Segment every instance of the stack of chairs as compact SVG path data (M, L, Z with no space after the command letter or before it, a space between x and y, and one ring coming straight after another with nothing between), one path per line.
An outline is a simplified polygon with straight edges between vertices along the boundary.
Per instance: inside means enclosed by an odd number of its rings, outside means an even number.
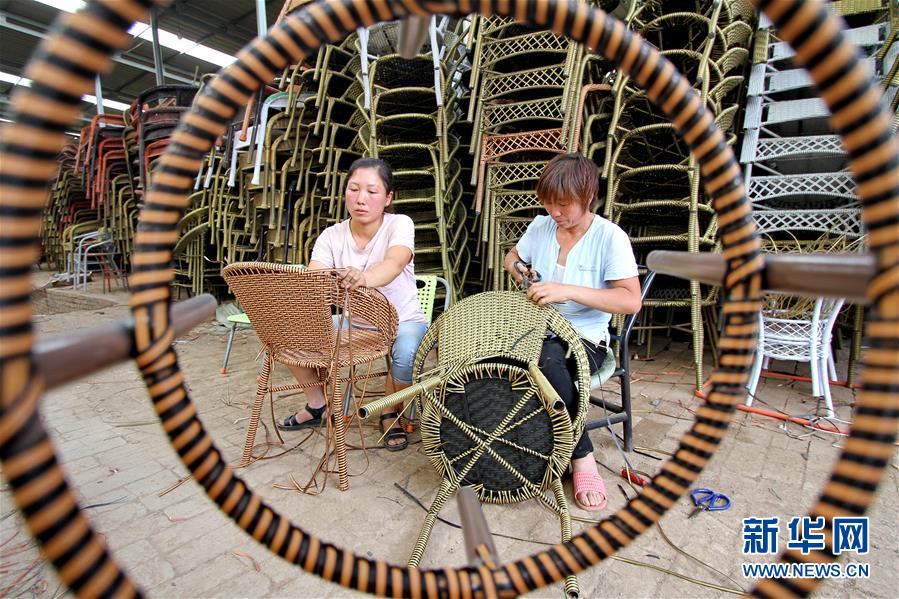
M768 22L762 19L757 32L743 125L743 144L740 157L756 221L761 231L776 231L773 250L815 240L820 236L862 235L861 212L853 179L846 167L848 161L837 135L832 132L828 120L830 114L805 71L792 63L794 52L787 43L779 40ZM884 84L887 100L895 107L898 44L895 44L897 3L884 0L832 2L829 7L847 20L847 37L859 47L872 78ZM850 356L849 378L860 351L864 308L856 307L852 323L853 341Z
M542 209L535 193L536 181L546 161L554 155L569 150L572 108L580 91L580 79L585 53L582 46L546 30L535 30L503 17L477 18L470 82L472 92L468 107L468 118L473 124L469 149L474 161L470 183L475 185L475 212L479 215L477 252L480 258L480 273L485 289L501 290L508 287L508 278L503 275L502 257L522 235L527 225Z
M117 214L116 197L121 188L128 185L127 155L124 148L122 134L125 128L123 116L111 114L98 114L82 129L77 149L64 151L61 157L59 176L53 194L53 207L48 212L44 228L49 245L49 254L55 254L52 260L58 268L65 268L72 284L86 285L91 270L102 271L107 289L111 290L113 281L120 285L125 285L125 257L115 243L114 218Z
M356 98L358 123L356 147L366 155L384 159L393 167L395 196L393 204L397 211L412 217L416 227L416 273L437 275L450 282L450 293L461 288L469 267L466 226L468 211L463 201L462 168L459 137L452 131L460 112L456 103L458 86L452 84L457 74L465 68L465 53L461 51L464 22L434 16L429 23L429 40L415 57L407 59L398 54L399 23L395 22L375 26L359 37L359 49L366 57L367 66L362 81L364 92Z
M600 105L600 122L608 121L608 135L604 149L603 175L607 184L605 216L628 232L639 264L644 263L650 250L669 249L696 252L716 250L717 225L710 201L704 194L696 163L676 133L672 124L622 72L618 72L611 86L611 117L605 116L609 109L608 100ZM731 143L735 142L732 126L745 80L755 16L751 5L744 0L652 0L632 7L627 19L630 27L650 41L687 77ZM716 342L716 289L660 276L644 304L648 322L655 309L665 309L663 324L648 324L643 327L681 330L692 334L696 385L701 387L705 332L714 351ZM586 127L581 143L589 143L593 136ZM690 314L685 323L679 316L685 310ZM646 336L648 353L652 336Z
M257 260L281 263L309 263L313 243L323 229L346 217L343 195L346 171L353 160L364 155L385 158L394 167L397 209L412 216L417 224L416 268L419 272L436 274L452 282L451 289L460 289L471 264L467 241L470 222L460 140L451 130L462 112L456 98L464 97L467 60L465 33L469 20L440 19L433 19L431 42L439 49L435 60L429 44L419 56L407 61L397 56L398 22L357 31L338 44L326 45L305 62L289 66L269 84L268 94L223 136L223 147L212 150L195 183L196 206L207 205L209 217L207 262L222 263Z
M216 211L221 213L221 226L216 235L228 240L226 261L259 260L286 263L306 262L311 248L309 240L339 217L334 188L337 175L334 164L342 164L338 157L349 149L356 137L351 122L356 110L354 98L362 92L359 83L360 59L354 48L355 33L339 44L325 46L309 61L288 67L272 84L269 95L260 102L251 126L245 121L226 136L226 146L220 163L227 174L225 185L216 187Z
M212 251L209 259L215 263L222 265L245 260L256 259L259 247L249 243L250 236L244 229L245 215L240 206L240 196L228 183L228 176L226 142L214 147L204 163L195 183L191 206L207 206L209 227L207 234Z
M142 197L150 182L150 165L152 161L162 155L169 142L172 133L177 126L182 114L189 109L198 90L196 86L182 85L163 85L146 90L138 96L129 112L130 122L136 136L137 156L132 156L132 174L137 173L138 180L135 181L136 195ZM135 157L137 169L133 168Z
M44 257L50 268L56 270L65 270L67 258L63 241L67 227L75 223L78 214L87 214L90 221L94 219L89 210L90 203L86 196L81 177L77 173L76 165L78 160L79 145L67 144L60 153L57 159L59 164L56 179L50 193L50 200L43 214L41 237Z

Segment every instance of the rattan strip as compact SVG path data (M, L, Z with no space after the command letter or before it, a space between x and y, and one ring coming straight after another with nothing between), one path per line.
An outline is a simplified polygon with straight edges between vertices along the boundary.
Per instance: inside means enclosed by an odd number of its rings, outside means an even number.
M752 359L762 264L737 166L721 135L674 70L621 24L594 8L576 5L577 39L601 50L644 85L682 131L697 156L720 218L728 267L721 362L729 366L714 372L709 402L698 414L703 441L689 431L675 456L642 494L623 509L642 524L633 530L613 518L546 552L560 567L560 575L578 571L611 554L661 516L696 477L708 458L708 438L721 439L734 404L740 400ZM895 220L899 216L896 143L889 135L889 119L834 19L829 19L820 4L789 0L763 2L769 17L798 44L797 57L808 68L826 64L849 74L840 80L816 81L834 111L833 123L847 142L879 268L868 289L875 310L867 332L876 350L864 372L858 407L866 416L856 420L840 458L841 484L829 483L814 513L864 513L874 494L851 492L852 487L870 489L881 477L896 434L895 400L899 394L898 357L890 327L879 322L899 322ZM189 114L162 158L141 231L157 230L153 243L136 243L133 307L141 325L135 333L140 365L149 384L176 382L175 390L153 400L174 406L165 416L170 435L185 422L194 432L185 441L208 440L188 399L170 342L167 252L177 234L170 226L147 225L150 214L166 214L169 207L182 211L188 188L203 155L241 103L286 60L271 58L283 53L293 60L319 46L318 32L334 41L343 34L342 25L371 25L374 18L402 17L408 5L427 13L412 0L401 6L379 2L363 3L370 11L358 22L344 9L342 20L334 17L335 0L309 4L274 28L269 37L238 57ZM4 249L31 238L31 251L18 251L0 274L4 328L3 365L3 435L0 439L6 472L33 472L38 459L32 440L45 434L34 413L40 383L30 376L31 329L28 320L27 270L35 256L46 183L56 169L50 158L62 145L61 130L74 114L78 93L88 91L92 75L74 82L33 69L36 84L13 101L18 122L3 129L0 196L13 225L3 227ZM247 526L248 531L290 561L302 563L306 569L347 586L390 594L436 594L439 584L457 589L463 571L474 592L507 595L539 587L516 573L535 565L536 556L495 568L423 571L389 567L320 542L271 512L226 466L217 450L212 448L200 460L186 464L225 511ZM88 31L106 31L114 40L141 11L126 2L109 2L102 8L89 5L99 18L88 20ZM88 596L109 590L107 571L74 577L63 569L63 580ZM566 26L569 4L546 0L532 24ZM808 594L817 582L789 583L769 580L758 590L769 595ZM344 565L339 574L316 565L322 551L335 552ZM41 46L50 55L64 36L79 44L83 34L62 30ZM528 15L528 1L509 4L509 14ZM859 464L866 459L877 475L863 479ZM20 506L22 481L10 481ZM247 522L271 522L265 530L252 529ZM464 0L457 5L465 13L475 8ZM378 572L374 579L361 576L361 570Z

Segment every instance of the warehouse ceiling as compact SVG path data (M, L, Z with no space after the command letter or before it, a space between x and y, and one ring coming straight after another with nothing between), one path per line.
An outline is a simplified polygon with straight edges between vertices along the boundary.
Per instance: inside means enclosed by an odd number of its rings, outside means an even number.
M257 35L256 0L173 0L172 4L158 13L158 28L232 56ZM78 0L40 2L36 0L0 0L0 72L18 77L24 73L24 65L61 11L47 4L74 6ZM129 46L117 56L111 72L101 76L103 98L128 104L141 92L156 85L152 46L151 42L134 36ZM161 47L166 84L182 84L195 82L201 74L216 72L220 67L212 63L169 48ZM10 119L10 97L16 84L0 80L0 118ZM284 0L265 0L268 26L272 25L283 7ZM82 106L83 116L88 119L96 113L96 105L85 101Z

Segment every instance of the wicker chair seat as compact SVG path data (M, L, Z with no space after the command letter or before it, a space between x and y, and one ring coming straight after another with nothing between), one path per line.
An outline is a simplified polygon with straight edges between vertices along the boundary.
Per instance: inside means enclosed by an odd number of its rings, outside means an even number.
M523 501L549 490L564 470L573 448L571 422L564 408L539 391L539 386L527 370L519 366L487 361L454 371L427 402L422 415L422 438L425 451L437 471L454 486L464 485L473 487L484 502L505 504Z
M272 355L273 359L279 363L297 366L315 368L326 368L331 366L333 350L336 344L338 360L335 365L340 368L368 363L378 358L384 357L390 350L390 346L385 346L383 333L379 331L371 331L354 329L349 336L344 330L340 337L339 346L336 342L336 336L332 336L332 340L330 344L323 347L321 351L287 348L279 350Z

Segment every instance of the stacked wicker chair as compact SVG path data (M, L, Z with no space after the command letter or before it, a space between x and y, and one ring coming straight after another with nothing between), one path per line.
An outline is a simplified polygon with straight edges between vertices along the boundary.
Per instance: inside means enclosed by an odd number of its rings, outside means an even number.
M698 252L715 250L717 229L713 209L703 192L696 164L675 132L673 126L623 74L619 73L612 84L611 95L614 99L608 127L603 174L607 181L605 216L620 225L629 235L639 262L643 262L649 252L655 249L671 249ZM724 2L705 0L683 2L653 0L634 7L628 18L630 26L659 48L691 82L695 90L716 116L717 123L733 143L735 136L730 134L747 66L754 14L750 5L742 1ZM685 282L659 277L644 305L647 315L652 318L654 309L667 309L663 324L647 326L679 329L692 334L697 387L702 384L704 330L713 349L716 341L716 291L694 282ZM686 309L690 318L684 323L678 316ZM590 142L585 134L581 141Z
M430 40L416 57L406 59L396 53L399 23L389 23L373 28L360 37L360 49L367 58L367 68L363 82L368 84L367 91L356 98L359 121L357 147L367 155L382 158L392 166L394 172L395 206L397 210L412 217L416 225L416 272L437 275L452 283L452 289L461 289L469 267L466 226L468 210L463 203L459 138L451 131L459 113L456 101L459 86L453 85L455 75L464 70L465 53L461 51L463 22L439 21L434 16L430 23Z
M534 191L541 164L553 155L566 150L566 116L582 49L579 45L546 30L536 31L520 25L508 18L490 17L477 20L471 79L472 99L468 107L468 118L473 124L469 151L475 156L471 182L475 187L475 210L480 216L479 234L482 278L486 289L503 289L507 283L501 271L502 253L515 243L531 219L541 208Z
M131 197L131 187L123 135L125 129L123 116L110 114L98 114L82 129L78 148L71 147L60 155L60 168L54 189L52 207L45 215L44 226L45 253L49 262L68 273L73 284L86 284L90 271L102 271L105 281L105 289L111 289L113 281L123 286L127 248L121 243L127 233L122 222L122 203Z
M829 113L805 71L793 65L793 49L776 37L776 32L763 19L756 37L744 122L743 144L740 156L755 217L761 231L771 231L770 241L771 251L795 251L794 247L812 244L840 249L843 236L855 239L862 236L861 210L852 178L845 168L848 160L837 136L829 129ZM891 42L895 37L896 3L876 0L867 2L832 2L829 8L846 18L850 26L846 34L861 50L872 77L884 84L888 101L895 98L896 44ZM862 308L857 307L851 325L854 330L850 359L849 378L853 376L852 367L860 351ZM773 317L774 307L763 317Z
M584 429L589 391L589 373L586 354L572 325L552 308L537 306L519 292L483 292L454 304L432 324L422 341L413 366L415 381L411 387L366 405L361 412L365 416L376 414L399 401L417 400L421 416L422 443L428 457L442 479L408 563L410 567L419 567L433 526L443 505L463 485L474 489L483 503L509 504L535 498L559 514L563 541L571 538L570 516L560 477L569 464L575 441ZM561 400L537 367L544 336L550 331L570 345L578 370L579 405L573 421ZM577 580L573 575L565 580L566 596L577 596ZM436 369L424 367L426 360L433 349L438 348Z
M142 196L143 192L149 185L150 162L162 154L182 114L188 110L198 90L196 86L178 85L164 85L146 90L138 96L129 115L129 125L133 126L136 137L136 156L132 156L132 162L137 159L136 169L132 166L132 172L137 174L137 195Z
M56 180L51 190L51 199L45 212L42 225L42 245L45 259L52 268L59 270L66 270L67 258L65 239L73 234L70 228L83 221L94 222L96 217L90 209L90 203L86 195L82 179L78 174L76 166L78 160L79 146L69 143L58 156L59 167Z
M480 273L486 289L503 289L508 284L501 267L503 253L513 246L540 207L534 191L542 166L552 155L566 151L567 116L570 112L570 98L574 92L583 50L581 46L545 30L535 31L506 18L490 17L477 20L471 79L472 99L468 107L468 118L473 124L469 150L475 158L470 182L475 185L475 211L480 216L479 235Z

